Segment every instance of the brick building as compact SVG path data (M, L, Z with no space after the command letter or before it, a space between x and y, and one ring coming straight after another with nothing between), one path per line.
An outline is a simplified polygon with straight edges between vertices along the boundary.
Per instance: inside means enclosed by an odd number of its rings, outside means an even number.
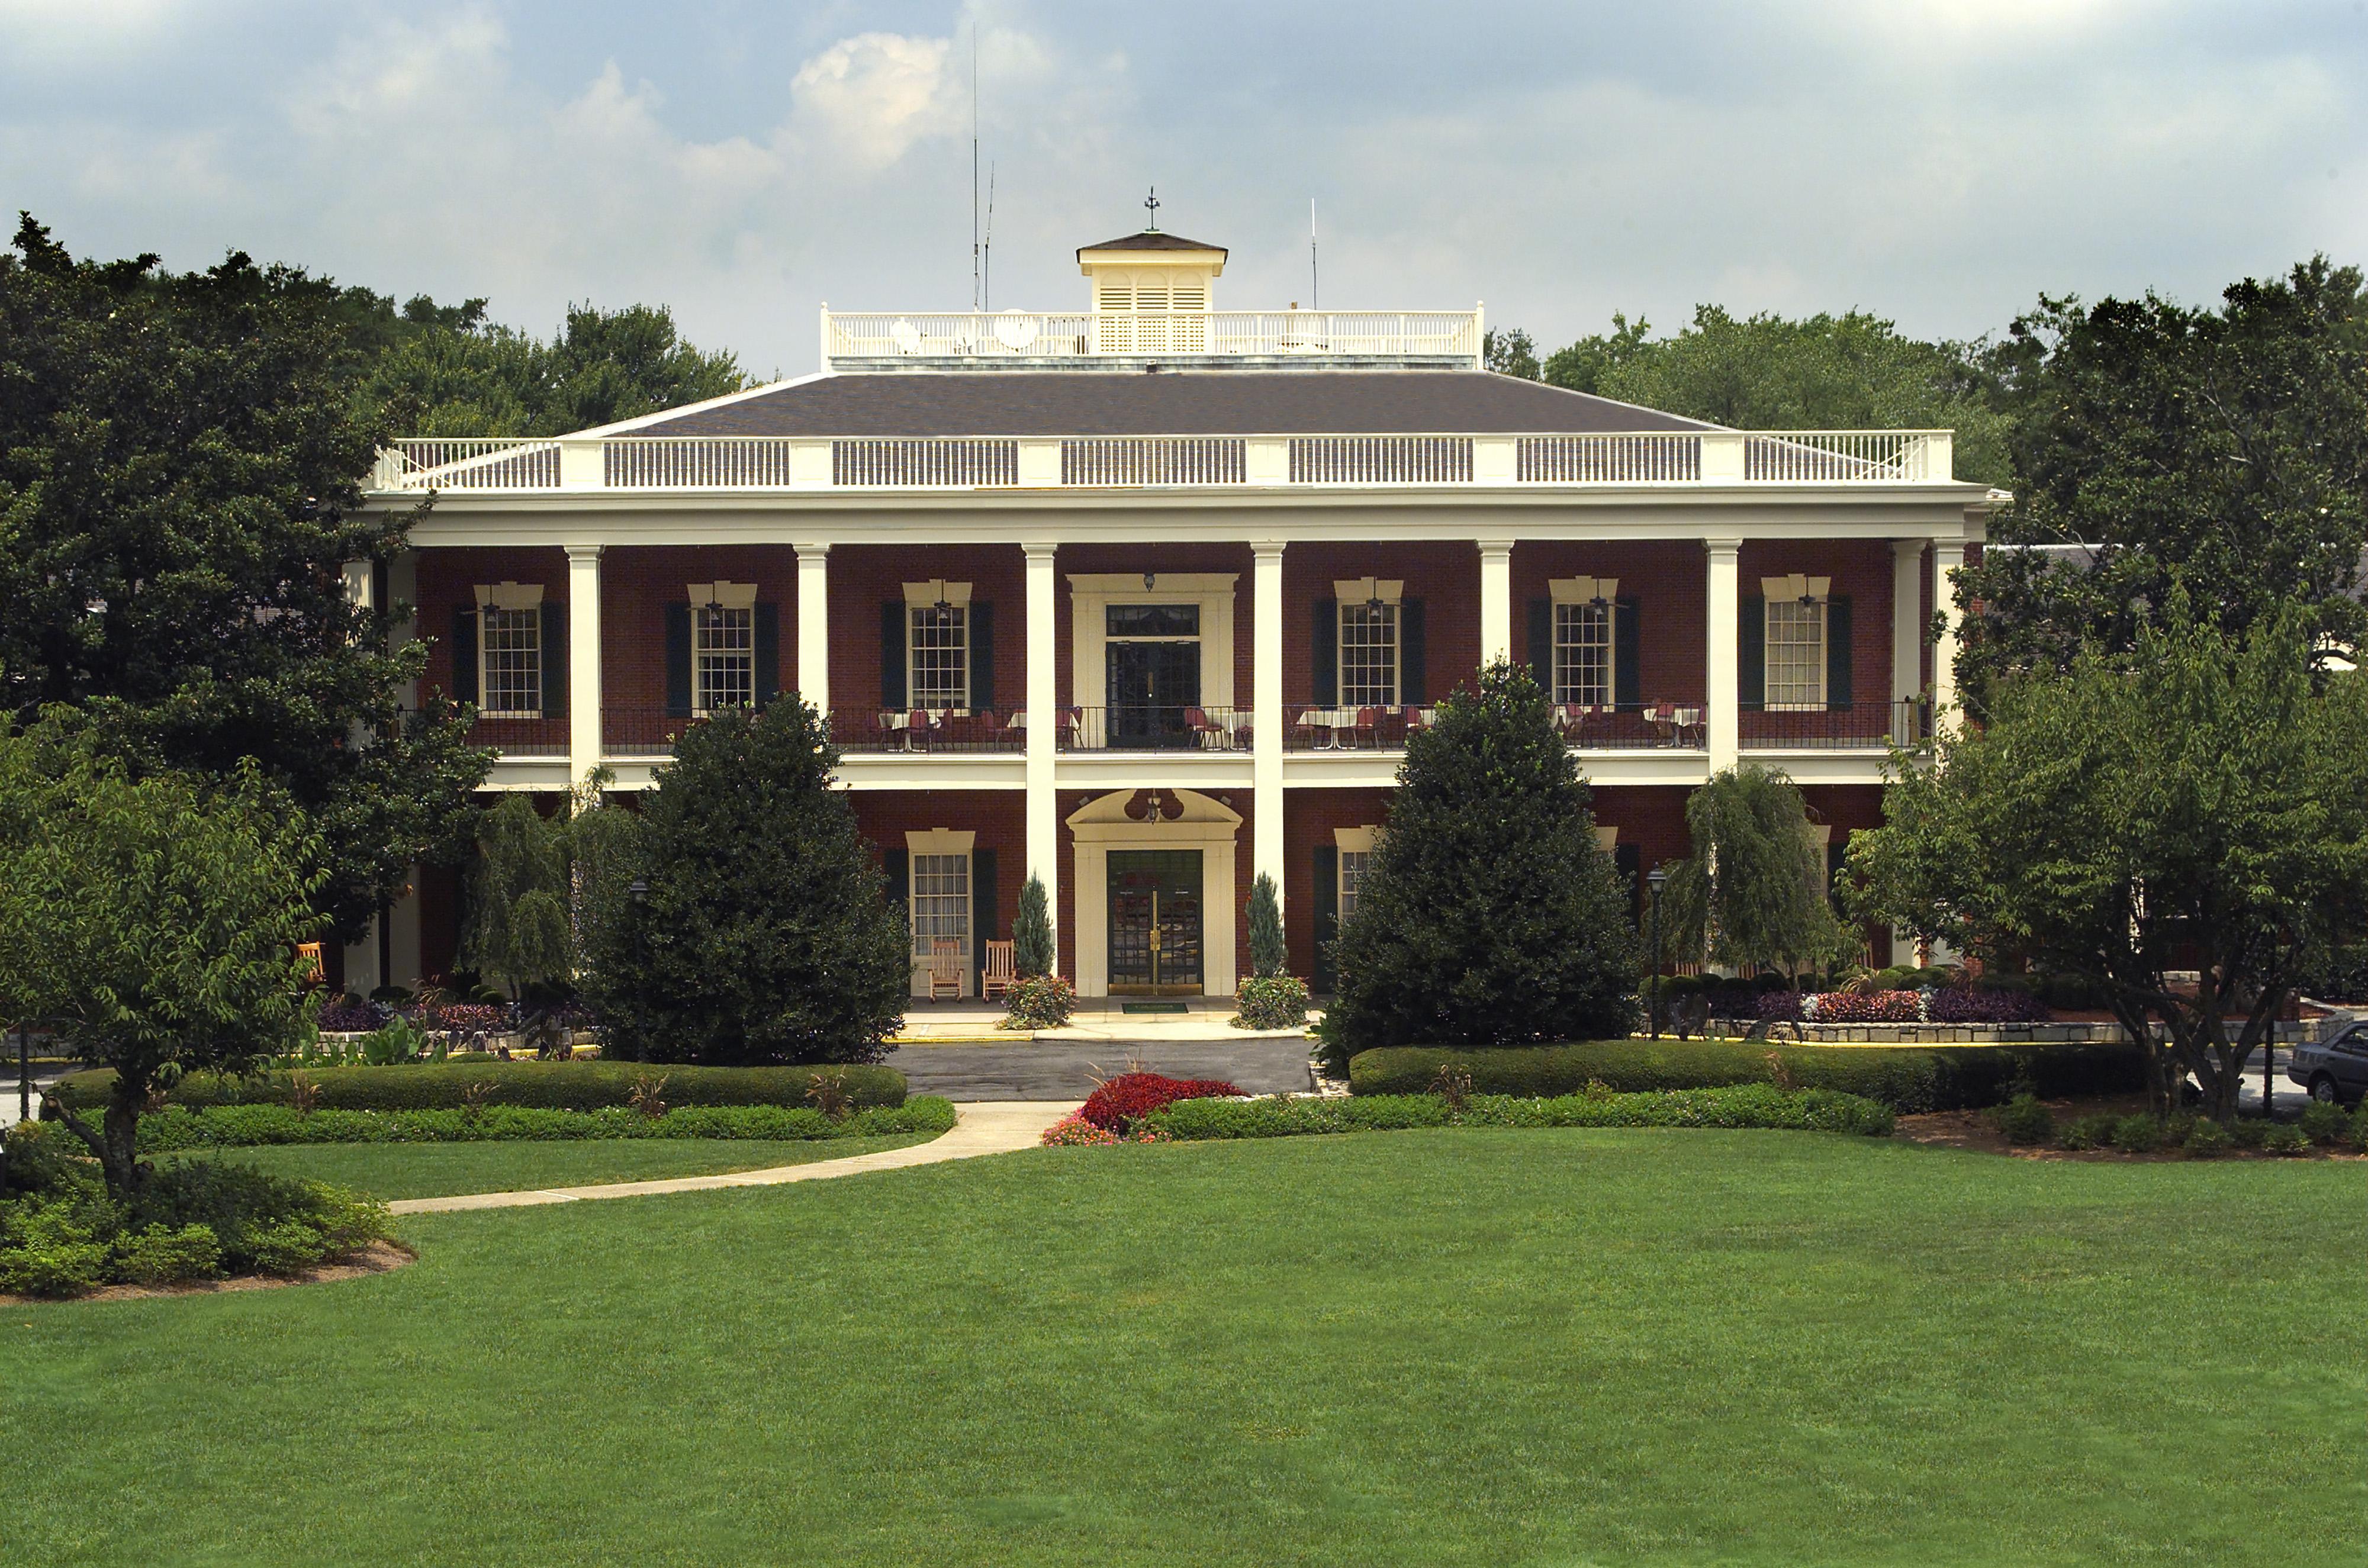
M1633 873L1685 854L1684 796L1738 756L1768 760L1798 780L1834 846L1875 820L1885 747L1949 706L1953 638L1933 630L1949 574L1981 540L1992 494L1952 478L1948 432L1741 432L1482 371L1482 313L1214 310L1224 251L1152 231L1078 252L1091 308L1065 313L823 315L820 373L555 440L404 441L381 460L374 505L438 501L380 590L416 606L416 633L434 639L426 682L478 705L480 738L502 749L489 789L556 793L602 766L624 792L645 789L675 736L715 707L794 690L827 712L860 824L909 909L918 956L951 939L974 980L986 940L1006 938L1030 869L1052 889L1061 965L1084 992L1230 992L1247 963L1242 906L1260 869L1283 888L1294 968L1323 982L1318 946L1352 900L1409 731L1490 657L1528 661L1549 686L1595 796L1606 847ZM452 964L459 897L450 874L431 869L345 960L352 984L441 972Z

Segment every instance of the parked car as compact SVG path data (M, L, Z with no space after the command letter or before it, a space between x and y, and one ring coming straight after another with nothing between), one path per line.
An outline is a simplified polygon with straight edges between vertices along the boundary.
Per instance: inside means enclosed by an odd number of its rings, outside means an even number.
M2355 1022L2318 1044L2297 1044L2292 1052L2287 1074L2291 1082L2305 1087L2314 1100L2356 1106L2368 1092L2368 1022Z

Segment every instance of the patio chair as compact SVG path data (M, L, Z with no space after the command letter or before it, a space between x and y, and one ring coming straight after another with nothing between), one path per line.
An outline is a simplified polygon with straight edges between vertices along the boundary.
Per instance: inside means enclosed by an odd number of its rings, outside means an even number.
M990 940L985 943L985 961L981 979L982 998L990 999L1008 993L1016 982L1016 943L1011 940Z
M1359 707L1354 715L1353 737L1359 745L1371 744L1378 748L1381 710L1375 706Z
M1226 746L1228 738L1224 727L1212 721L1205 710L1199 707L1187 707L1183 715L1185 726L1194 734L1196 745L1205 749L1222 749Z
M931 940L929 999L934 1001L943 996L959 999L962 990L962 944L951 938L938 937Z
M931 716L927 710L912 709L907 714L905 731L906 750L927 750L932 723Z

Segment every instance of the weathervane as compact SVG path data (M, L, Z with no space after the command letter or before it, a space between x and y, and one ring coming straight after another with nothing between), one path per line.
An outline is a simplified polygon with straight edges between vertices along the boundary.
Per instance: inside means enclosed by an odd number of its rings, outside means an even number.
M1151 214L1146 232L1157 232L1156 212L1160 204L1156 197L1155 185L1151 189L1144 204Z

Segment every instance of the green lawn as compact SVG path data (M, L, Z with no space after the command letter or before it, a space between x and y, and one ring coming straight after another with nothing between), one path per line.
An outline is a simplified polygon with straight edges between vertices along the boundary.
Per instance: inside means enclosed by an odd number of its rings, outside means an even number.
M848 1157L926 1142L929 1133L824 1140L656 1140L506 1141L433 1144L373 1143L286 1145L231 1148L184 1156L235 1160L281 1176L331 1181L388 1200L521 1188L634 1181L746 1170Z
M0 1319L0 1465L40 1499L0 1520L0 1561L108 1562L1565 1564L1588 1562L2358 1564L2368 1529L2359 1446L2368 1377L2368 1169L2357 1163L2044 1164L1834 1136L1760 1132L1462 1130L1026 1153L803 1186L404 1221L423 1261L392 1274L332 1286L136 1302L20 1306Z

